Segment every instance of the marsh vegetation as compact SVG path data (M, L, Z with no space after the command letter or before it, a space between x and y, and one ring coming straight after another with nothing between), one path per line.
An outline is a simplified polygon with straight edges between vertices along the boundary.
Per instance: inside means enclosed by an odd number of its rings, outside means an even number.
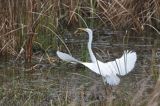
M160 106L160 92L160 79L159 75L160 67L160 4L159 0L120 0L122 1L112 0L62 0L1 0L0 7L0 89L0 105L5 106L85 106L152 106ZM88 27L94 30L93 50L99 60L106 62L121 56L124 50L129 49L137 52L138 58L134 70L122 79L119 85L112 87L108 85L104 85L101 77L92 72L88 69L80 65L73 65L59 60L55 51L60 50L68 53L71 52L73 56L85 61L90 61L86 44L88 40L86 33L74 33L78 27Z

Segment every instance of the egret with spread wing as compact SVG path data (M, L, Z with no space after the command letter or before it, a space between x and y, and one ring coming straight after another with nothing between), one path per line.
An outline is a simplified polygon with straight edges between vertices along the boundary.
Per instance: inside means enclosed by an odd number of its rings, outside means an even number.
M136 62L137 58L136 52L133 52L126 50L121 57L112 61L106 63L100 62L102 61L97 60L92 50L91 43L92 45L93 34L92 30L88 28L80 28L78 29L83 30L87 32L89 36L88 47L89 53L91 58L91 62L83 62L76 59L70 55L59 51L57 51L57 54L59 58L65 61L73 63L77 63L82 64L87 67L94 72L103 76L104 81L108 83L110 85L118 85L120 81L120 78L116 75L120 75L123 76L130 72L134 67Z

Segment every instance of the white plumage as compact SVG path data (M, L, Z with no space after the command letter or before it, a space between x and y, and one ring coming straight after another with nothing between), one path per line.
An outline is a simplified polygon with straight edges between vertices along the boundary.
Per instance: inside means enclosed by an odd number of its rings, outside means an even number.
M81 28L79 29L86 31L88 33L89 37L88 48L91 59L92 62L88 63L89 62L83 62L76 59L70 55L59 51L57 51L57 54L59 58L65 61L73 63L77 63L82 64L87 67L94 72L103 76L104 81L108 83L110 85L118 85L120 81L119 77L116 75L120 75L123 76L130 72L134 67L136 62L137 58L136 52L132 52L127 50L125 51L124 52L122 56L114 61L109 62L105 63L102 62L96 59L91 48L92 38L93 40L92 30L88 28L83 29Z

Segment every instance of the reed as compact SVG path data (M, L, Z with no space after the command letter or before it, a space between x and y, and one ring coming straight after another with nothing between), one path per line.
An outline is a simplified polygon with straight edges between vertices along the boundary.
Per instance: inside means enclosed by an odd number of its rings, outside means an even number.
M67 0L62 1L52 0L47 1L35 0L24 0L18 1L20 0L12 1L14 0L9 0L9 2L5 1L2 1L0 6L2 15L1 16L1 33L0 31L1 37L0 45L1 47L1 53L3 54L8 53L16 56L18 48L25 42L26 60L30 62L32 55L32 48L34 41L37 41L37 34L44 36L46 36L41 34L48 34L48 31L40 30L42 25L52 28L55 32L59 33L65 29L71 30L71 28L84 27L99 28L108 26L116 30L126 28L130 30L134 30L136 32L141 32L145 30L150 26L158 31L159 29L159 24L157 24L160 19L160 4L158 0L138 1L133 0L129 1L125 0L121 1L115 0L110 1L96 0L85 1L85 0L80 1L78 0L71 0L67 1ZM22 27L23 24L26 27ZM23 37L22 34L22 30L23 32Z
M66 70L70 70L65 63L58 66L55 66L54 62L56 61L55 57L55 52L57 48L62 49L69 50L65 41L63 38L73 37L72 34L65 33L74 31L79 27L89 27L95 29L99 29L106 30L106 29L131 31L140 35L144 32L145 34L144 38L150 35L153 39L157 38L156 34L160 36L160 4L159 0L85 0L1 0L0 7L0 51L1 57L10 55L14 57L26 60L26 62L32 62L33 57L38 55L37 51L41 52L43 56L40 56L39 63L45 58L53 65L44 71L36 65L28 69L22 67L18 70L10 70L6 72L10 65L1 73L0 71L0 79L4 80L0 84L0 95L0 105L23 105L25 106L38 105L42 106L47 105L68 105L72 106L81 105L90 105L105 106L109 104L111 106L126 106L130 105L132 106L153 105L158 106L159 102L159 90L160 86L159 82L159 68L155 65L159 62L156 56L157 50L155 46L158 45L158 40L152 45L152 41L148 44L154 47L151 51L151 55L149 60L141 59L150 68L146 69L140 68L139 70L143 72L132 79L134 71L129 82L123 82L118 86L112 89L112 95L106 95L100 77L96 77L90 73L91 78L87 76L82 66L79 70L75 69L76 65L71 67L75 70L67 71ZM81 45L82 53L81 60L88 60L87 50L84 45ZM132 35L127 34L122 41L125 44L129 44L129 39ZM76 46L72 45L69 47L75 48ZM77 74L76 71L81 72L81 74ZM25 53L23 55L23 47ZM141 63L139 63L138 67L140 67ZM129 81L127 78L123 80ZM65 70L64 73L60 70ZM56 74L51 72L57 72ZM106 89L109 89L108 85ZM98 38L98 36L94 35ZM64 46L64 48L60 47Z

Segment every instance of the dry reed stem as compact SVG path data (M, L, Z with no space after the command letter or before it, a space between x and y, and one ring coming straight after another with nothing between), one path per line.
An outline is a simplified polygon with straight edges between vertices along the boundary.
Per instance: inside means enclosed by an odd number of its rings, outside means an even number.
M131 1L125 0L111 0L113 1L98 0L92 1L94 0L87 1L81 0L83 1L75 0L77 1L71 0L67 1L67 0L62 1L52 0L47 1L45 0L44 1L38 0L30 0L24 1L26 0L17 1L9 0L8 2L6 1L1 2L0 7L2 13L0 16L0 32L1 36L0 45L1 49L2 47L6 47L2 49L4 53L8 51L9 52L10 50L8 49L12 48L12 50L16 49L19 38L19 33L17 33L16 29L18 29L20 24L24 24L27 28L27 32L26 31L26 29L24 29L25 33L26 33L30 34L27 36L34 35L36 28L41 22L41 16L44 17L42 16L54 17L54 22L53 23L56 29L60 26L59 25L67 21L67 23L73 26L80 25L85 22L85 26L83 27L90 26L88 25L92 22L103 24L100 26L110 26L114 29L117 30L116 29L124 27L132 29L138 32L142 32L143 31L147 28L146 25L153 26L151 27L158 30L155 31L159 32L160 28L159 29L160 11L160 1L158 0L149 0L145 1L145 0L140 1L136 0L129 0ZM31 52L32 38L30 41L31 44L28 43L30 50L28 49L26 54L31 55L32 50ZM13 39L8 46L5 46L6 44L10 39ZM35 2L30 6L29 6L28 2ZM35 13L39 13L38 17ZM46 16L46 13L54 13L52 14L47 14ZM63 29L63 25L61 28ZM98 21L101 20L100 22Z
M159 93L160 87L160 77L159 77L155 86L154 90L149 97L148 100L147 106L158 106L160 102L159 103L160 95L160 91Z

